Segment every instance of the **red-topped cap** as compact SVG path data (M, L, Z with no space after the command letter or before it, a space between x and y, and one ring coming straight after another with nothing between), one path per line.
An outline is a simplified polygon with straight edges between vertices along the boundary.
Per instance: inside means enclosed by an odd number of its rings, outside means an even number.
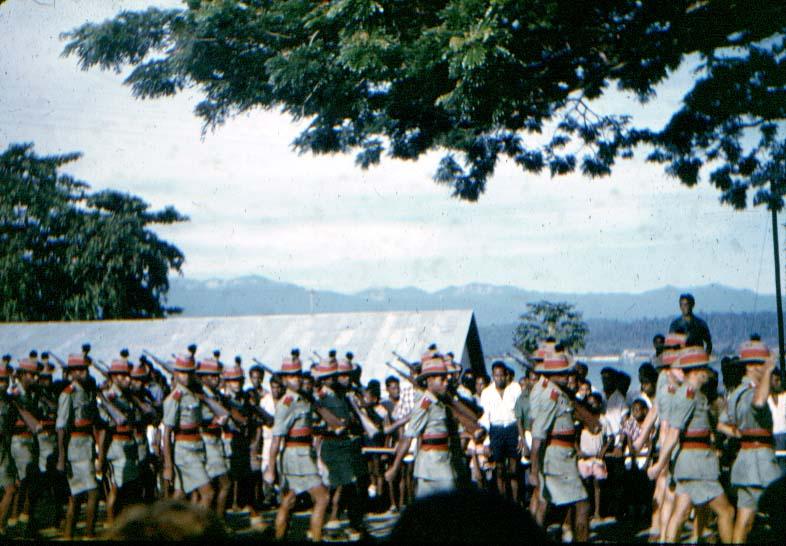
M198 364L196 368L196 373L199 375L220 375L222 370L222 366L216 359L212 358L206 358L201 360Z
M289 357L285 357L282 362L279 373L282 375L296 375L302 373L302 364L299 358L295 359Z

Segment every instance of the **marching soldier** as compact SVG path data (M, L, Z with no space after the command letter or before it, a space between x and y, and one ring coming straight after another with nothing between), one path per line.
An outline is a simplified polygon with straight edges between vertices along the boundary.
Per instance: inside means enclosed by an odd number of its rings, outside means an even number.
M39 430L31 429L29 425L17 411L17 418L14 424L13 433L11 440L11 450L17 471L18 481L17 499L12 514L12 518L19 516L22 521L29 520L31 503L36 495L34 486L31 494L31 486L37 485L38 461L38 452L35 437ZM15 373L17 380L10 393L17 407L35 416L38 412L35 391L37 379L40 368L37 358L37 353L32 351L29 358L21 359Z
M88 378L89 357L82 355L69 355L63 371L68 375L70 382L59 395L56 428L58 439L58 452L57 471L66 473L70 491L67 511L64 537L68 540L72 539L82 501L86 495L87 502L85 534L89 537L94 536L96 512L98 500L98 485L96 479L94 427L98 418L95 399L94 384Z
M576 370L563 352L548 353L536 369L544 378L541 382L541 390L530 410L532 418L532 439L530 483L538 490L545 501L561 509L574 507L572 527L573 535L578 542L587 542L589 535L589 517L590 507L587 494L578 471L578 461L575 445L574 402L566 393L569 375Z
M222 429L226 420L215 414L208 404L202 404L202 427L201 431L206 453L206 470L217 493L215 499L216 513L223 518L225 514L227 500L231 484L228 474L229 468L222 438ZM202 385L202 392L205 397L220 403L219 383L222 367L219 361L213 358L207 358L200 361L195 371Z
M676 391L671 402L668 434L663 442L658 463L648 470L649 478L654 478L666 468L673 450L678 449L673 472L676 483L676 494L675 505L666 530L666 541L674 542L693 507L699 508L707 504L718 516L718 531L722 542L728 543L733 539L734 509L729 502L718 479L720 472L718 457L711 444L712 424L708 400L700 389L709 379L709 358L702 347L690 347L681 350L675 367L685 372L685 382Z
M116 503L119 499L123 506L129 491L129 485L134 486L139 477L139 452L135 437L135 432L141 419L136 415L136 410L129 396L131 366L126 359L113 360L107 372L112 383L101 397L103 403L98 406L103 421L109 425L99 432L99 469L104 470L104 463L108 462L108 473L104 474L109 483L109 490L106 499L107 523L112 524L116 511ZM110 411L109 404L113 406Z
M143 501L149 503L155 501L157 486L157 470L160 465L161 456L160 449L161 442L159 426L161 422L161 409L145 386L150 383L150 367L140 359L139 363L132 367L130 375L130 391L138 418L134 431L134 437L136 442L138 453L140 495ZM148 430L152 430L152 441L148 437Z
M232 510L239 509L238 501L242 502L244 506L250 509L252 518L257 517L252 501L253 486L251 472L251 450L252 440L256 438L258 428L252 414L251 405L243 388L244 376L243 369L238 365L226 367L223 371L222 376L224 384L227 405L232 409L233 415L237 415L243 420L234 427L225 427L222 436L229 467L229 474L233 495Z
M269 483L275 483L277 471L276 461L281 454L280 469L282 476L283 495L275 522L275 538L281 540L286 536L291 511L294 506L297 495L308 491L314 503L310 521L309 538L314 541L321 541L325 514L329 499L328 491L322 483L317 466L315 453L312 444L312 404L300 394L301 385L302 365L299 359L288 359L283 361L279 374L286 386L286 392L276 407L273 437L270 449L270 463L265 475L265 480Z
M741 345L739 364L745 366L745 375L742 382L729 396L725 416L726 424L732 427L741 441L740 449L731 471L731 483L737 490L737 511L733 535L733 543L744 543L753 525L758 507L758 501L766 487L782 475L774 454L772 433L773 419L767 400L769 395L774 362L767 346L756 336L752 336L752 340Z
M193 358L187 355L177 357L173 369L173 389L164 402L163 422L164 426L163 443L163 477L166 483L174 485L174 498L181 498L187 495L198 494L198 503L208 510L212 504L214 493L206 468L206 458L205 445L199 429L203 419L202 413L203 405L194 393L200 386L194 379L195 364Z
M384 477L389 483L394 480L408 451L413 440L419 439L420 445L414 463L414 476L416 480L415 496L419 498L440 492L454 490L459 486L458 480L460 471L455 465L455 459L451 454L450 443L461 443L458 434L458 424L453 416L452 410L448 408L441 398L447 391L448 384L447 379L448 371L443 359L434 354L422 363L418 381L421 385L425 382L425 388L416 403L405 429L404 436L398 444L394 460Z
M49 360L49 354L45 352L41 353L42 368L38 376L37 393L37 413L40 417L41 431L37 436L38 450L38 460L39 472L43 475L50 475L56 464L57 435L55 429L55 424L57 416L57 398L53 395L52 382L54 367Z
M11 439L14 422L14 411L7 391L9 387L12 371L9 365L11 358L6 354L0 364L0 490L2 490L2 497L0 497L0 539L4 538L6 533L6 525L12 501L17 490L16 479L16 471L11 453Z
M356 481L353 471L351 445L346 426L339 429L331 428L325 425L319 432L321 440L320 444L319 457L327 470L325 478L326 485L330 488L331 504L331 511L326 528L337 527L340 505L345 486L349 487ZM311 371L319 387L317 394L321 405L331 411L339 419L348 424L351 420L350 409L345 401L339 398L336 393L336 376L338 372L338 363L335 358L323 360Z

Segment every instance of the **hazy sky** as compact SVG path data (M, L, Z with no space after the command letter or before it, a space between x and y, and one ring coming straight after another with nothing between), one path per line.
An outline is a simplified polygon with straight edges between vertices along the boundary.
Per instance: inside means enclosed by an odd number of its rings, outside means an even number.
M300 129L279 113L258 111L233 120L201 140L201 122L191 113L199 97L196 91L157 101L137 101L122 83L123 75L95 70L80 72L74 58L59 57L64 44L57 35L86 21L101 21L124 9L139 9L151 5L180 5L177 0L7 0L0 9L0 150L12 142L33 141L39 154L81 151L84 157L66 169L98 189L110 187L139 195L157 207L172 204L192 219L187 224L159 229L160 233L186 253L185 276L193 278L225 278L253 274L321 289L355 291L374 286L416 286L429 290L473 282L514 285L530 289L573 292L642 291L669 284L682 286L718 283L772 293L774 281L769 216L763 208L739 213L719 203L717 192L706 183L692 190L665 176L661 167L638 160L620 163L611 177L594 181L576 175L554 179L524 173L511 164L502 164L478 203L462 203L450 197L450 190L431 181L440 153L413 163L383 159L382 165L365 172L353 166L354 156L297 156L290 144ZM657 100L636 109L636 120L663 123L693 77L687 67L659 89ZM616 94L599 106L620 109L632 105L631 98Z

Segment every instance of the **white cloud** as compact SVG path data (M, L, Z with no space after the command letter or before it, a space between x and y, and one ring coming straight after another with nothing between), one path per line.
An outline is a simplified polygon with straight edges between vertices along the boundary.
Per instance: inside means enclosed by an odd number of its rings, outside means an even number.
M161 228L159 233L182 248L187 257L186 275L201 278L258 274L315 287L350 291L372 286L418 286L429 289L472 282L512 284L534 289L565 291L643 290L669 284L683 285L717 282L771 292L773 282L771 248L760 251L769 216L762 209L740 213L719 205L717 192L705 184L691 190L666 177L660 167L637 160L620 162L611 178L590 181L577 174L557 179L520 172L513 164L503 162L478 204L463 203L449 197L450 190L430 181L440 155L434 152L416 163L387 161L365 172L356 167L351 156L298 156L289 145L302 127L276 113L259 111L239 117L200 139L201 122L191 113L199 97L192 92L156 101L135 101L119 74L77 70L75 59L58 57L64 45L57 35L87 20L102 21L122 8L139 9L152 3L143 1L60 1L48 8L27 0L11 0L0 8L0 149L11 142L34 141L39 154L83 150L84 158L67 169L97 188L112 187L140 195L157 207L172 204L192 218L188 224ZM678 101L691 77L689 65L659 89L659 99L634 109L638 121L658 124ZM617 94L597 105L601 109L620 111L635 103L631 98ZM179 1L169 0L155 5L180 5Z

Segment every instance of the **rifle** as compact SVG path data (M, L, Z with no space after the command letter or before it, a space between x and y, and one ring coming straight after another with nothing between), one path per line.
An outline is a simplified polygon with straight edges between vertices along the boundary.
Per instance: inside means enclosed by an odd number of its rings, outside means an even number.
M166 362L147 350L143 349L142 353L153 359L154 363L155 363L167 373L171 376L174 374L173 368Z
M403 378L410 382L414 386L416 390L422 390L420 386L416 382L414 378L408 374L400 370L396 367L391 364L390 362L386 361L385 364Z
M508 352L504 355L512 359L517 363L523 367L528 371L532 369L532 366L526 361L516 356L511 353Z
M258 365L264 370L267 372L271 375L276 375L277 373L270 368L255 357L252 357L252 361Z
M461 424L470 434L474 435L476 431L481 428L477 423L477 417L462 403L456 400L451 396L446 396L441 399L453 409L454 413ZM401 371L389 362L386 362L385 364L411 383L419 390L422 390L411 376Z
M15 396L10 396L9 398L21 418L32 434L36 434L42 430L42 427L38 419L36 419L34 415L20 405Z
M312 354L314 354L320 362L322 359L322 357L316 351L312 351Z
M354 394L348 392L346 397L350 405L360 421L367 436L371 438L380 431L374 424L368 416L362 412L354 398Z
M396 358L398 360L406 365L411 370L415 369L416 365L410 362L404 358L400 354L395 351L392 351L392 353Z
M62 360L54 353L52 351L48 351L50 356L53 357L60 367L66 367L66 363Z
M110 416L115 422L118 425L122 425L126 424L128 420L126 415L116 406L99 390L97 390L97 397L102 403L105 407Z

